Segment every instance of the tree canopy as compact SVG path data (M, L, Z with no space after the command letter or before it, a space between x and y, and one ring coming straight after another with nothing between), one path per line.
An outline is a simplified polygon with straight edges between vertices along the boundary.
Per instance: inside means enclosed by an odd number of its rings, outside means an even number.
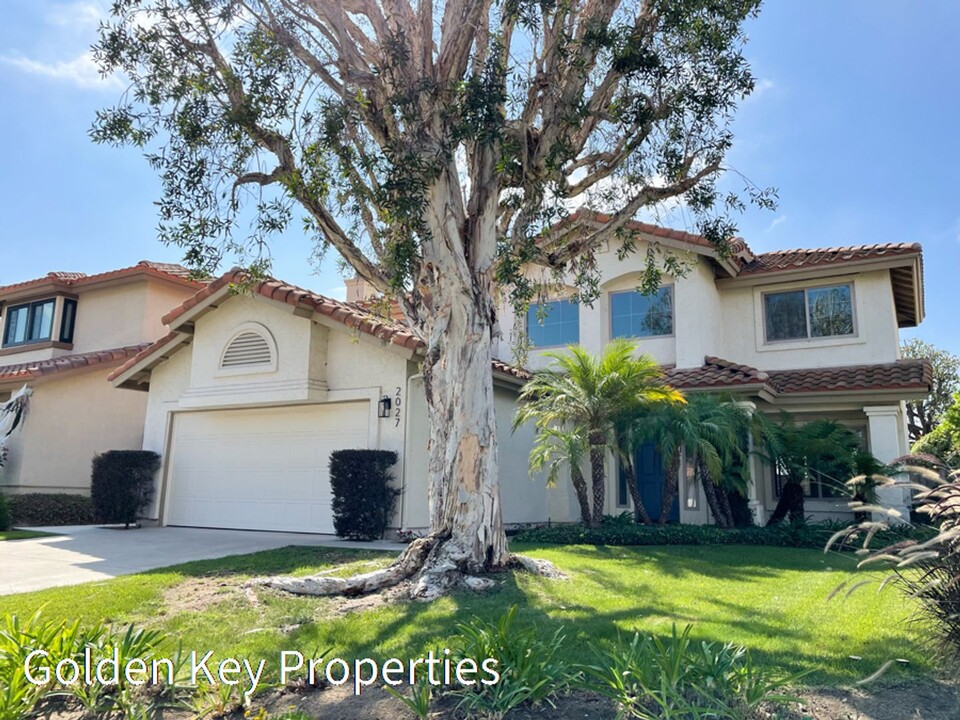
M906 358L929 359L933 370L933 379L930 395L924 399L907 403L908 419L908 427L911 441L916 441L936 428L953 401L953 395L960 390L960 357L918 338L914 338L902 343L901 354Z
M742 192L726 193L718 185L733 138L730 124L738 104L753 88L754 80L744 54L744 23L758 12L759 0L284 0L116 0L93 51L104 73L122 73L131 84L117 104L98 113L92 132L95 142L139 146L162 181L159 238L182 247L190 264L213 272L227 255L240 254L253 271L267 272L270 239L292 227L299 213L320 257L331 247L358 276L399 303L409 324L427 345L421 366L430 420L429 471L430 537L392 570L362 584L369 588L427 562L416 592L434 595L457 574L504 567L509 560L500 507L491 361L493 339L498 333L496 288L521 309L547 284L568 277L584 302L596 298L599 282L595 253L616 238L621 256L638 248L626 225L642 209L670 200L684 203L699 230L724 255L735 230L732 217L749 200L770 205L772 193L747 184ZM644 289L656 288L662 271L682 272L678 259L651 247L645 256ZM527 272L532 263L548 270L543 279Z
M495 255L497 277L523 302L536 290L523 277L520 266L531 261L576 276L586 297L596 290L593 252L644 207L681 195L704 234L723 248L735 229L727 212L743 205L739 195L720 196L716 184L732 139L729 123L739 101L755 84L743 53L743 22L758 11L758 0L616 1L409 2L254 0L118 0L94 50L104 73L124 73L132 83L119 104L98 114L92 135L97 142L140 145L162 179L160 237L184 248L191 263L211 271L232 250L254 263L267 259L269 238L292 225L297 207L304 211L303 226L321 255L331 246L376 289L398 295L412 320L423 314L434 248L445 223L452 223L462 244L457 254L491 271ZM582 206L610 211L612 218L598 227L569 212ZM554 243L542 243L541 232L566 218L570 232ZM254 212L247 233L237 228L244 206ZM746 193L764 203L770 196L751 186ZM432 189L449 184L441 208ZM651 259L649 283L656 285L659 269ZM496 244L479 241L485 231L496 235Z

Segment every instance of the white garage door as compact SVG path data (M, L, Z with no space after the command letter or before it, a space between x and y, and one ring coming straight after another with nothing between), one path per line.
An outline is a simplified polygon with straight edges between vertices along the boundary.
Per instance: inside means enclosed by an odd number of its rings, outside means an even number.
M367 401L324 405L179 413L174 420L165 521L169 525L323 533L333 533L328 463L332 450L368 447L369 408Z

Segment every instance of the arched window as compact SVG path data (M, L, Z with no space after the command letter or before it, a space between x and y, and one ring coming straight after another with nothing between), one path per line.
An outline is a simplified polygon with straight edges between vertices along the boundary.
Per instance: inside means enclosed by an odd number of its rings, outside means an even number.
M246 323L234 333L222 352L219 368L223 371L232 372L267 372L277 369L277 354L275 342L269 332L262 326L256 323Z

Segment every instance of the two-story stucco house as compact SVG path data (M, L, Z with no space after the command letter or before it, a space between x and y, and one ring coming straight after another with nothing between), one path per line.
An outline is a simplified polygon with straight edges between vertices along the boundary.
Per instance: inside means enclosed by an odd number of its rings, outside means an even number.
M865 445L879 460L888 462L908 452L904 402L927 395L931 381L929 364L899 357L899 328L914 327L922 321L924 310L922 254L919 244L890 244L779 251L755 254L738 238L731 257L720 258L703 237L641 223L631 224L637 251L620 261L614 242L600 249L597 259L602 279L600 298L589 307L570 302L571 287L558 287L555 295L517 319L506 305L500 309L505 339L525 334L534 348L528 354L529 369L545 366L544 352L577 342L598 353L612 338L627 337L664 367L670 383L688 392L715 391L730 393L761 413L793 413L799 421L828 417L848 425L863 436ZM655 244L685 259L689 271L681 277L665 276L657 294L645 297L636 291L647 247ZM777 477L758 455L752 459L750 500L756 519L762 523L779 499ZM806 511L815 518L849 516L847 501L832 484L813 482L807 489ZM683 522L700 523L709 521L703 490L682 476L678 502L669 515ZM651 511L659 515L663 474L652 448L646 448L638 461L642 494ZM631 507L630 498L613 456L608 459L610 483L607 512L614 515ZM885 490L883 501L904 511L907 497L901 490ZM499 356L510 363L512 342L500 342ZM527 268L532 277L543 270Z
M528 457L534 438L531 427L510 432L518 389L529 374L512 363L510 333L528 333L536 348L528 357L530 369L544 365L543 349L578 342L598 352L612 337L629 337L664 366L671 382L688 391L717 390L732 392L761 412L788 410L805 418L834 417L860 430L868 447L883 461L906 452L903 401L926 394L930 382L928 365L898 358L898 328L919 324L923 315L921 250L912 244L754 254L739 240L733 257L720 259L704 238L636 223L638 252L621 262L612 246L598 256L604 280L600 299L589 308L568 302L569 288L560 288L540 325L536 307L523 319L501 307L502 340L492 368L499 433L502 504L506 523L577 521L580 512L568 482L551 489L528 473ZM334 449L364 447L395 450L400 457L393 474L403 491L393 527L416 529L428 525L426 488L428 424L419 364L424 345L395 318L380 319L362 306L363 288L352 283L346 303L271 279L250 284L244 275L231 271L164 315L167 334L110 373L118 394L137 397L147 405L142 447L160 452L164 460L152 516L170 525L317 532L332 532L328 462ZM687 256L689 273L667 279L655 297L636 293L646 243L657 243ZM755 459L750 500L760 522L777 501L775 477ZM675 518L685 522L709 522L702 491L684 479ZM825 487L812 486L807 508L817 515L844 513L846 506ZM607 513L629 510L629 498L611 455ZM655 455L647 452L640 462L645 494L658 502L662 476ZM888 492L887 502L902 506L904 495Z
M142 395L118 392L105 381L109 372L144 348L164 330L160 318L169 307L193 295L203 285L190 279L187 270L181 266L143 261L135 266L92 275L54 271L45 277L0 287L0 401L26 384L32 391L26 419L7 441L8 456L0 473L0 491L11 493L34 492L89 493L92 456L110 449L140 449L146 405Z

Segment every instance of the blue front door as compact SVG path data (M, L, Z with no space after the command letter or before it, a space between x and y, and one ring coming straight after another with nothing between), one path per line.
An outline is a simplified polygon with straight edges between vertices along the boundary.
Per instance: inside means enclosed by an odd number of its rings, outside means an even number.
M638 449L635 457L639 492L645 507L651 518L655 521L660 517L662 498L665 481L663 463L660 454L653 443L647 443ZM667 522L679 522L679 498L675 497L668 514Z

